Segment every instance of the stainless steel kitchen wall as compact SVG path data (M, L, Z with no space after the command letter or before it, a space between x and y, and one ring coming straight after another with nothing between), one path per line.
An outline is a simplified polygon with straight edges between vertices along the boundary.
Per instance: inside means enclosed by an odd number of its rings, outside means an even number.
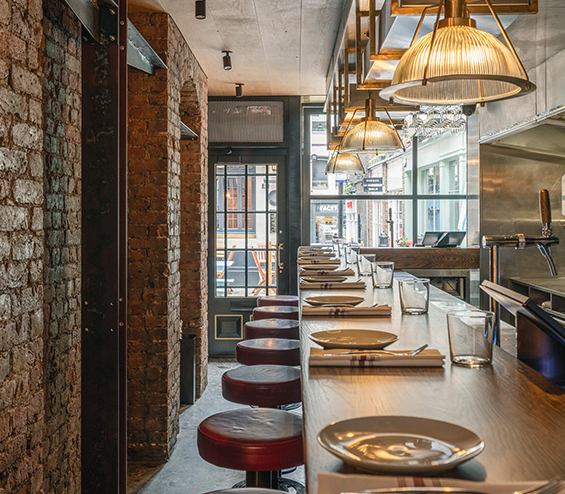
M561 245L551 247L559 275L565 277L565 231L561 205L561 179L565 172L565 132L563 116L565 109L565 38L562 34L562 27L565 23L565 3L561 0L539 1L539 12L534 15L520 15L507 31L537 89L530 95L494 103L478 108L477 133L469 131L469 136L478 134L480 179L480 235L513 235L519 233L530 235L540 235L539 190L545 188L549 190L553 216L553 232L561 239ZM510 277L550 277L546 261L534 246L522 250L500 248L501 284L508 287ZM489 258L487 249L481 249L481 279L489 279ZM482 297L481 306L488 308L488 297Z
M480 146L480 173L481 187L480 204L481 216L480 227L481 235L513 235L519 233L527 235L541 235L541 226L539 204L539 190L546 188L550 194L553 222L553 233L560 238L562 244L552 247L552 253L559 275L565 278L565 222L561 208L561 180L565 172L565 156L543 154L523 149L515 149L489 144ZM510 248L500 248L501 284L508 287L510 277L550 277L547 263L536 247L529 247L521 250ZM488 249L481 249L481 279L488 279Z

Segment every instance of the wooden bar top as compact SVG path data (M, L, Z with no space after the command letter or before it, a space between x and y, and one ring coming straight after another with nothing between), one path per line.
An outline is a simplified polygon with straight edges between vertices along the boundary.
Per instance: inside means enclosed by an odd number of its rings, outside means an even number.
M375 254L376 261L391 261L395 263L395 269L405 270L406 269L479 269L480 248L443 248L421 247L389 248L362 247L358 249L360 254Z
M444 474L477 480L500 481L549 479L555 476L565 476L565 390L499 348L495 346L493 366L474 369L452 365L449 360L446 313L450 309L464 307L465 303L431 287L431 301L428 314L419 316L401 315L396 282L393 290L366 289L362 290L303 292L301 298L316 295L357 295L365 297L364 306L378 302L392 304L391 319L303 317L301 321L302 373L307 487L309 494L317 494L317 473L332 471L355 471L321 447L317 441L318 432L334 421L366 416L383 415L413 416L441 420L469 428L485 441L485 449L477 457ZM316 331L342 328L361 329L371 328L399 334L400 339L388 349L411 349L426 343L446 355L444 368L374 368L308 367L309 347L318 347L307 336ZM395 272L395 278L409 275Z

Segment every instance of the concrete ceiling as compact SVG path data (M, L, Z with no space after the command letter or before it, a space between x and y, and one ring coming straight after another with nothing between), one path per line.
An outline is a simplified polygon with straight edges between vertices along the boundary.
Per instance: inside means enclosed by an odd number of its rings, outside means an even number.
M207 16L205 20L196 20L194 14L194 0L134 0L130 5L130 10L147 10L166 11L172 16L209 79L209 96L235 96L235 83L244 83L243 94L251 96L292 95L326 95L326 76L346 0L206 0ZM231 50L232 70L223 69L222 50Z

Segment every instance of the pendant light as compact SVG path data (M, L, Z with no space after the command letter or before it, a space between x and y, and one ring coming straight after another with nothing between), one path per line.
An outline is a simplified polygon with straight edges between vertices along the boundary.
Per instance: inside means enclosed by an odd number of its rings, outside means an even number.
M360 123L344 135L342 148L345 152L366 153L376 154L389 152L401 149L405 149L401 139L397 132L387 111L385 110L391 124L392 128L379 120L375 113L375 107L371 92L369 92L369 96L366 101L365 108L365 116Z
M416 38L426 12L424 11L411 45L399 61L390 86L382 90L379 94L382 99L408 104L443 105L484 103L523 95L535 90L535 85L530 82L527 74L517 54L489 0L485 0L505 40L506 46L494 36L476 28L476 22L470 18L465 0L440 0L433 32L426 35L416 42ZM443 4L445 4L444 19L438 20Z
M353 154L345 152L341 152L343 141L355 116L357 110L355 110L347 126L346 131L342 137L340 142L336 148L336 151L328 162L325 170L325 174L331 173L334 174L345 174L350 175L365 174L366 172L365 168L359 157Z
M365 174L366 172L365 168L359 157L353 154L338 151L328 162L325 171L326 174L330 173L335 174L349 174L347 175Z

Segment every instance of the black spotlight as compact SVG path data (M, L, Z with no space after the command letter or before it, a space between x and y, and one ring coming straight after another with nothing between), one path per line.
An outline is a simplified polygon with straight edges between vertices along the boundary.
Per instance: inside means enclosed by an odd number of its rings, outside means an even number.
M196 0L195 3L195 18L201 20L206 18L206 0Z
M233 52L229 51L223 51L224 54L223 59L223 66L224 70L231 70L232 68L231 58L230 55Z
M236 98L240 98L243 96L242 91L242 86L245 84L241 83L236 83Z

